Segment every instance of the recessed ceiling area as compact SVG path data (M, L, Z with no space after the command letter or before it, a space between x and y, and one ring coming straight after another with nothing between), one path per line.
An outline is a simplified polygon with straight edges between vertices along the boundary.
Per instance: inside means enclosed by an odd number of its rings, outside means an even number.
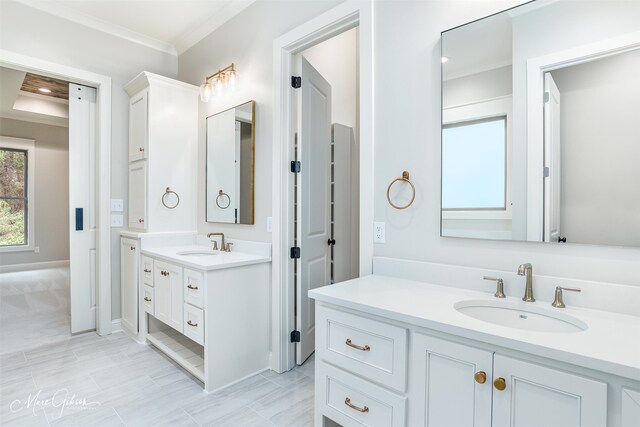
M45 96L49 96L64 100L68 100L69 82L49 77L28 73L27 72L22 84L21 89L23 91Z
M138 0L90 0L17 0L22 3L68 20L172 54L179 54L187 50L196 43L257 0L156 0L152 1Z
M40 123L58 126L68 126L68 82L0 66L0 117L17 120ZM52 92L45 94L38 90L42 88L48 89ZM23 90L26 86L29 90Z

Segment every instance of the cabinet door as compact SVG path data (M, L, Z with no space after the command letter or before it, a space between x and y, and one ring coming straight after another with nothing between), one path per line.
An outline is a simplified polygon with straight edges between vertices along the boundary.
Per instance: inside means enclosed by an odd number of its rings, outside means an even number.
M182 268L176 265L159 261L154 261L154 294L155 298L154 309L156 318L166 324L183 333L183 306L184 302L183 297Z
M138 334L138 256L139 252L138 241L121 237L121 310L122 326L134 333Z
M494 388L493 401L494 427L599 427L607 425L607 387L604 383L562 371L545 367L496 354L494 360L494 380L504 379L506 387L503 391Z
M492 352L415 333L414 333L411 368L414 373L410 377L411 404L411 418L410 425L435 427L458 426L491 427L492 375Z
M129 162L147 158L148 142L148 90L144 90L130 99L129 122Z
M129 229L147 230L147 205L146 201L147 177L147 160L130 164L129 169Z

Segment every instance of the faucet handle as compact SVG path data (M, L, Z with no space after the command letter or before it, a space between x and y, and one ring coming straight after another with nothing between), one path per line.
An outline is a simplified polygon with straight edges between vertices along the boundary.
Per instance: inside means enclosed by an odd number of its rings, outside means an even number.
M213 245L213 251L215 251L219 250L218 248L218 244L216 240L214 240L212 241Z
M497 281L497 286L496 291L493 295L497 298L505 298L504 289L504 283L502 278L498 278L489 276L483 276L483 280Z
M568 291L577 292L581 292L581 288L569 288L557 286L555 292L555 296L554 300L551 305L554 307L559 308L565 308L566 306L563 301L563 290Z
M230 242L231 243L226 243L226 247L225 251L230 253L231 251L231 246L234 244Z

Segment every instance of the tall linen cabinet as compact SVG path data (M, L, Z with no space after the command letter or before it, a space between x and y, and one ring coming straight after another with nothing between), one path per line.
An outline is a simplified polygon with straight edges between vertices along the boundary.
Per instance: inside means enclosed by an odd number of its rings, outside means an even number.
M198 87L149 72L142 72L124 87L129 97L129 143L128 158L129 164L128 231L121 239L121 273L122 327L137 335L142 311L140 306L139 289L141 269L140 251L145 235L152 236L157 233L170 233L183 234L197 230L197 198L198 102Z

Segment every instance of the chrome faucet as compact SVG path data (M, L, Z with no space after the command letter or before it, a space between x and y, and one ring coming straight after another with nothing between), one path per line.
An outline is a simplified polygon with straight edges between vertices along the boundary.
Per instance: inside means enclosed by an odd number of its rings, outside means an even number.
M225 238L224 233L220 233L222 232L218 233L209 233L207 234L207 238L211 238L213 236L220 236L221 238L221 247L224 252L226 247L225 242ZM213 246L215 251L217 248L217 244Z
M534 302L535 298L533 297L532 274L532 266L529 262L524 264L522 264L518 267L517 274L521 276L526 276L526 283L524 297L521 299L526 302Z

